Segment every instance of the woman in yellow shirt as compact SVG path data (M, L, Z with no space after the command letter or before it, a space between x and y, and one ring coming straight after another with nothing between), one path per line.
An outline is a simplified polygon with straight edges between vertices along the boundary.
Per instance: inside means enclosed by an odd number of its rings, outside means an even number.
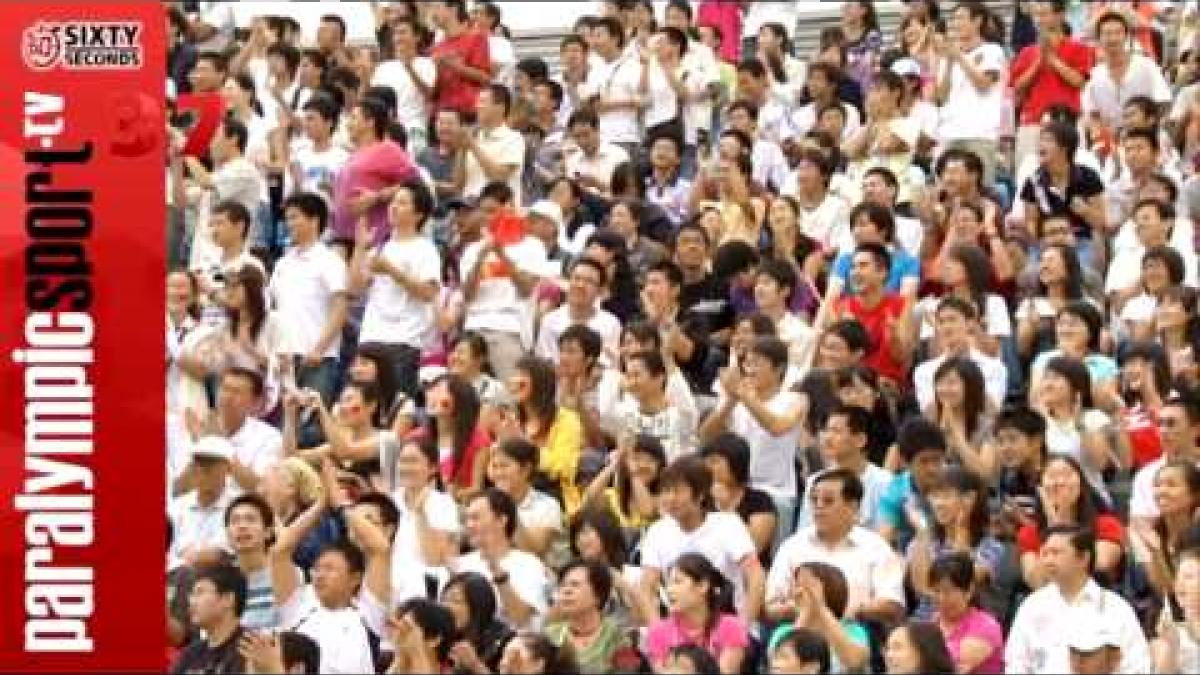
M639 534L657 519L658 478L667 463L664 447L656 437L645 434L638 435L624 434L619 440L617 449L610 453L607 465L589 484L583 498L585 504L597 503L607 507L614 515L623 529Z
M535 485L560 499L567 516L574 514L582 501L576 478L583 447L583 424L577 412L557 405L556 376L554 365L547 360L532 356L526 356L520 360L508 383L516 408L515 414L502 423L506 426L518 425L516 431L539 447L538 479Z

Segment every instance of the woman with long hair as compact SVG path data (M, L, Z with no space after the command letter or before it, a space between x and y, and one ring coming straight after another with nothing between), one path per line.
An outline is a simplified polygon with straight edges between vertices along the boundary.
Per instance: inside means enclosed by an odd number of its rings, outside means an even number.
M1038 589L1047 582L1047 573L1040 557L1041 533L1053 526L1075 526L1087 528L1096 534L1094 570L1100 582L1113 583L1119 581L1125 550L1124 528L1087 480L1079 462L1071 456L1053 453L1044 465L1034 517L1025 521L1018 531L1016 541L1020 555L1023 579L1030 589Z
M996 293L1011 293L1016 271L1007 244L1000 235L1002 213L993 205L980 201L963 201L950 204L946 211L945 229L942 237L938 239L928 232L922 245L930 255L921 256L922 294L927 295L941 295L950 284L945 277L946 267L945 262L951 251L960 246L974 246L986 252L986 264L982 269L986 274L986 289Z
M631 541L635 541L658 517L658 478L667 464L665 449L657 438L647 435L632 436L622 435L606 466L590 483L583 499L585 503L600 503L606 505L617 518L622 528L628 531Z
M341 468L365 475L381 474L380 451L384 436L374 423L381 403L377 387L371 384L362 384L351 381L344 386L336 402L332 407L326 406L317 392L310 390L283 394L282 444L285 456L298 456L317 463L322 456L328 456ZM301 411L310 412L317 417L325 442L315 447L300 449L298 439Z
M770 568L772 551L779 517L770 495L749 485L749 473L751 449L742 436L724 431L700 449L700 454L706 461L713 477L712 490L713 502L716 510L736 514L745 524L758 551L759 560L765 570Z
M1158 414L1172 389L1172 380L1166 352L1159 344L1152 342L1137 342L1129 345L1120 356L1120 398L1126 405L1119 410L1124 443L1130 448L1131 468L1135 472L1162 454L1162 447L1158 424Z
M1037 290L1034 295L1021 301L1016 310L1018 354L1028 362L1043 352L1053 349L1056 341L1055 332L1055 320L1059 312L1070 303L1076 301L1085 301L1083 273L1077 253L1070 247L1060 244L1046 247L1039 256Z
M639 230L644 207L641 202L630 200L620 200L613 204L608 215L606 229L621 236L625 243L629 264L638 283L643 282L650 268L669 257L668 252L662 244L643 235Z
M973 575L980 588L987 588L989 584L999 583L998 572L1007 558L1006 546L989 534L991 521L988 500L988 484L974 474L957 467L950 467L945 470L938 483L925 494L931 506L932 517L927 527L917 527L917 535L909 546L907 554L911 580L920 600L914 616L927 621L933 616L937 597L937 590L931 576L931 565L943 555L955 552L967 554L973 562Z
M1004 672L1003 661L1004 641L1003 630L997 619L974 604L975 593L983 586L977 576L977 566L968 553L955 551L943 554L934 560L928 572L928 581L936 611L931 619L941 630L946 642L946 646L959 674L999 674Z
M843 404L856 406L871 412L871 422L867 431L867 456L870 462L892 471L900 469L901 459L898 452L892 452L897 436L897 417L892 406L881 389L877 371L859 364L834 370L832 383L838 398Z
M570 648L560 647L544 635L536 633L521 632L508 642L497 670L501 675L577 675L580 671Z
M936 83L937 75L940 71L943 57L938 51L935 38L937 31L935 23L927 17L911 12L903 18L898 27L895 44L900 57L912 59L920 66L920 99L931 99Z
M549 182L546 192L547 198L559 205L563 215L563 227L559 232L559 246L571 256L578 256L582 253L589 238L597 229L593 221L594 217L584 203L585 194L583 189L576 180L566 176L558 176Z
M605 266L608 285L601 295L601 307L615 316L623 323L633 320L640 311L638 286L629 258L629 253L625 238L616 232L601 228L589 236L584 249L584 256L596 260Z
M1200 369L1197 365L1200 354L1200 304L1197 300L1198 294L1195 289L1184 286L1172 286L1162 293L1156 314L1156 336L1159 343L1166 349L1172 376L1192 388L1200 382Z
M448 489L456 498L481 488L486 467L487 448L491 446L491 438L481 423L481 406L476 390L468 380L455 374L444 374L435 379L426 389L426 416L424 425L411 433L431 439L439 450L439 466L441 477Z
M771 22L763 24L758 33L758 52L757 57L765 66L774 96L783 101L793 103L798 101L805 85L806 68L804 62L794 56L792 43L783 24Z
M525 356L518 361L515 372L508 383L508 388L516 407L515 411L505 413L499 424L497 436L501 440L522 436L539 448L538 474L534 484L560 500L567 515L573 514L579 506L581 497L576 478L583 447L583 425L577 412L557 405L557 377L553 363L534 356Z
M883 650L883 654L887 675L954 675L957 671L940 628L935 624L927 622L911 620L891 630Z
M399 514L396 536L392 546L392 571L393 605L408 598L429 596L429 588L437 588L437 582L446 580L445 567L457 554L458 509L452 496L442 491L438 449L434 441L427 437L407 439L397 444L394 450L385 445L384 455L390 460L391 471L385 474L384 491L397 506ZM425 574L415 574L413 570L422 568Z
M263 375L266 387L259 413L266 414L273 410L279 398L281 361L279 357L283 341L283 330L275 314L267 310L264 287L265 279L261 270L248 264L236 271L226 287L223 298L227 320L221 335L222 369L230 367L248 368Z
M515 547L541 557L549 569L557 569L568 561L568 541L562 509L557 500L532 486L538 463L539 449L525 438L511 437L501 441L492 450L487 468L487 478L492 485L509 495L517 506L518 526L513 537Z
M388 428L393 416L403 408L395 378L395 371L384 349L377 345L362 345L355 354L348 369L348 380L361 384L371 384L377 388L381 404L378 409L374 423L379 428ZM400 433L406 433L411 426L405 426ZM407 412L410 422L412 412Z
M1168 288L1184 284L1186 268L1180 252L1169 246L1155 246L1147 249L1142 258L1141 267L1141 293L1129 299L1120 306L1118 314L1118 326L1122 337L1137 340L1151 339L1155 331L1155 318L1158 308Z
M827 563L811 561L796 566L792 588L792 600L797 615L792 622L778 627L770 637L767 651L772 654L792 635L801 631L813 631L827 643L831 657L829 673L861 672L869 664L870 650L870 638L866 627L857 621L845 617L849 594L847 580L840 569Z
M681 644L690 643L702 646L719 662L721 675L733 675L741 672L749 643L748 628L733 610L733 586L708 559L697 553L686 553L679 557L670 572L667 588L670 615L651 624L646 635L644 650L652 666L657 669L664 666L671 649Z
M942 298L951 295L967 301L975 308L983 330L975 342L980 350L992 357L1000 357L1003 342L1012 338L1012 326L1008 306L1003 296L991 291L990 264L987 254L975 244L959 244L949 248L941 259L942 267L941 277L944 294L937 297L930 297L918 304L918 310L923 316L919 336L923 340L934 338L934 329L936 310Z
M1176 459L1167 463L1155 474L1154 499L1160 515L1149 525L1135 522L1130 529L1132 550L1137 563L1145 570L1148 580L1158 595L1170 594L1173 579L1177 572L1182 541L1189 528L1200 522L1200 468L1193 461Z
M789 303L790 310L810 322L816 315L821 296L818 285L826 271L825 259L817 243L800 232L800 205L792 195L781 195L770 200L766 215L765 230L770 239L773 257L790 262L796 271L797 283Z
M995 412L987 398L982 371L973 359L963 356L946 358L938 367L934 376L934 400L924 412L925 416L939 425L945 433L951 459L961 463L965 468L985 480L991 481L996 474L997 462L994 447L990 440Z
M629 552L634 541L628 538L616 517L610 509L599 503L586 503L571 521L570 536L573 556L580 559L603 564L609 568L613 582L613 591L605 609L606 613L614 617L620 624L628 626L645 626L659 615L658 597L648 598L641 592L639 585L640 569L629 562Z
M493 406L506 397L505 385L495 378L491 372L488 357L488 346L486 341L479 333L468 331L461 334L453 344L448 361L448 371L464 379L472 385L482 406Z
M456 636L450 650L450 657L455 673L478 674L497 672L505 647L515 634L498 616L498 601L493 586L487 578L475 572L468 572L453 576L446 583L441 593L441 604L451 611L454 618Z
M1129 466L1128 449L1124 439L1119 438L1115 449L1110 438L1111 417L1094 407L1091 378L1083 362L1071 357L1056 357L1046 364L1036 392L1030 394L1035 399L1031 407L1041 413L1046 421L1045 439L1047 451L1052 454L1065 454L1077 460L1083 468L1089 484L1099 492L1105 504L1112 504L1103 476L1110 466Z
M1200 548L1193 548L1181 554L1173 585L1174 595L1180 611L1176 612L1174 607L1161 613L1156 633L1158 637L1152 642L1151 649L1156 673L1191 673L1200 672Z
M201 326L200 286L198 277L189 270L178 268L169 272L166 278L166 311L167 379L167 417L181 416L188 410L194 410L202 416L210 407L204 384L213 350L202 348L211 332Z
M1039 385L1047 365L1051 360L1061 357L1066 357L1083 362L1090 381L1090 400L1095 401L1095 407L1105 410L1112 410L1121 407L1118 395L1118 381L1119 369L1115 360L1101 351L1101 342L1103 335L1103 318L1096 306L1087 301L1071 301L1059 310L1055 323L1056 348L1039 354L1033 363L1030 372L1030 388L1031 404L1041 394Z

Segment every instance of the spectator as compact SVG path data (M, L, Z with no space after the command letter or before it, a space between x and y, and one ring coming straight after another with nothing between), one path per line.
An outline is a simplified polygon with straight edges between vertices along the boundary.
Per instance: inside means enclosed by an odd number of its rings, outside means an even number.
M239 623L243 615L247 597L246 580L238 568L230 565L217 565L200 569L189 598L189 611L192 623L204 631L205 635L197 639L178 655L171 669L172 673L206 672L219 674L243 672L247 666L239 650L239 643L245 634Z
M439 0L433 7L431 13L435 26L442 31L444 37L431 48L430 55L437 67L435 106L437 110L450 109L457 110L471 120L476 112L476 101L482 90L492 79L494 68L491 62L488 36L472 28L468 22L469 18L464 0Z
M420 53L419 44L421 37L417 21L413 18L402 18L390 24L393 58L383 61L376 66L370 81L373 86L388 86L395 92L397 100L396 119L405 129L409 141L408 148L410 155L418 157L428 145L425 137L428 117L428 106L435 92L435 86L438 73L434 60Z
M771 556L776 544L776 533L779 516L770 494L749 485L751 456L752 452L746 441L736 434L722 433L701 449L700 454L706 461L713 476L712 499L717 510L728 513L736 513L744 521L757 549L760 562L765 569L770 568Z
M561 648L571 650L582 672L590 673L622 672L630 666L631 656L636 667L637 657L620 625L602 611L613 589L613 581L608 567L599 562L574 561L563 568L553 611L562 617L561 621L548 624L545 629L546 635Z
M678 558L672 568L667 590L670 612L669 618L659 620L650 626L646 636L646 653L654 668L663 668L670 650L683 643L701 644L718 661L722 675L731 675L742 672L749 642L747 626L734 612L731 584L705 556L698 553L686 553Z
M927 673L949 674L958 672L939 628L934 624L921 621L910 621L891 630L884 651L884 658L888 675Z
M948 650L958 673L1002 673L1004 641L1001 626L993 616L975 606L973 596L983 585L978 579L976 566L968 555L963 553L947 553L934 560L928 575L930 585L935 591L936 621L944 636Z
M478 573L468 572L455 575L446 582L441 594L442 604L451 612L454 622L455 640L450 649L451 662L458 668L472 672L496 672L504 652L505 647L514 635L513 631L497 617L497 597L489 580Z
M840 402L829 411L819 438L819 450L824 461L824 469L807 477L803 493L810 494L821 476L829 470L844 469L857 476L864 489L857 523L862 527L874 530L879 526L879 504L883 493L893 480L893 474L870 461L867 456L867 445L872 416L865 408ZM813 525L814 503L810 500L804 500L797 525L802 528Z
M823 672L837 673L856 672L867 668L869 655L869 637L866 627L854 620L841 618L845 614L848 595L846 580L840 568L821 562L806 562L796 568L792 592L796 613L794 621L778 628L771 637L769 651L776 653L796 635L815 636L826 646L828 665Z

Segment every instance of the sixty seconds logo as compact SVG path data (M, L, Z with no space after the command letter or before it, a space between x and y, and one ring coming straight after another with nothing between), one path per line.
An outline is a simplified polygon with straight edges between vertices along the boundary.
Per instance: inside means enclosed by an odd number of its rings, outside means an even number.
M46 71L59 67L70 70L106 70L139 69L145 61L142 41L143 27L141 22L101 22L79 21L75 22L40 22L25 29L21 46L24 63L34 71Z

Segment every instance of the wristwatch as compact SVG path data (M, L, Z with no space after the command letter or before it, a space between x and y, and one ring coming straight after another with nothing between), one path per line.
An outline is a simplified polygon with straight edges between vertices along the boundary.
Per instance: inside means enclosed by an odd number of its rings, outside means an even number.
M493 579L494 583L498 586L503 586L509 582L510 576L508 573L504 573L494 576Z

